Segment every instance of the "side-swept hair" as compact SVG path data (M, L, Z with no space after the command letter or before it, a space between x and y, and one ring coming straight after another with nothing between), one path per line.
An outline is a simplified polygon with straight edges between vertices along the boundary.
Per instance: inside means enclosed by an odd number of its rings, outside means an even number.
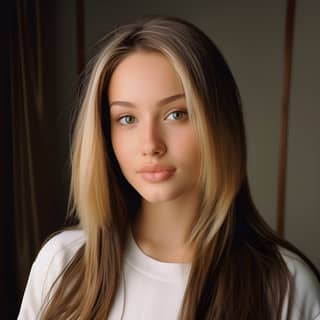
M135 51L158 52L164 55L173 66L183 85L189 114L196 131L200 147L201 167L199 186L201 193L201 212L191 232L189 241L196 249L184 298L179 317L183 320L196 319L222 319L231 320L257 319L261 320L280 319L282 307L286 294L290 289L290 274L278 248L283 247L300 255L316 270L307 258L289 243L279 238L263 220L252 202L249 190L246 167L246 142L240 95L233 76L219 50L203 32L190 23L178 18L159 16L141 18L133 23L118 27L102 40L100 52L91 63L73 136L71 167L70 213L75 214L86 235L86 241L63 272L48 304L44 308L43 319L106 319L111 309L122 278L124 261L124 251L130 226L140 203L140 197L123 177L111 146L107 88L113 72L122 60Z

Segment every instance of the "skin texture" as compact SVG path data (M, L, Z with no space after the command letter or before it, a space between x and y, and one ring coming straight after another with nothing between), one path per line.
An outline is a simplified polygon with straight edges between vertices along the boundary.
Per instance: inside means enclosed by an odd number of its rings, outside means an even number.
M199 148L193 126L188 116L183 87L173 68L167 59L159 53L135 52L126 57L116 68L111 78L108 90L108 96L110 108L112 145L121 169L128 182L135 188L142 198L142 206L133 229L135 240L144 252L155 259L168 262L186 262L191 260L192 254L192 248L187 248L185 244L195 219L198 213L199 195L196 182L199 175L200 157Z

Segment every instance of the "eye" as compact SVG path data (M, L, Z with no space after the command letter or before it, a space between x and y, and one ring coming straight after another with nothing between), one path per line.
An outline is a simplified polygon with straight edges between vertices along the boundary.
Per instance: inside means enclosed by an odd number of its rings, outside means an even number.
M119 123L123 125L127 125L132 124L135 122L135 117L130 115L127 115L120 117L118 120Z
M182 120L186 118L187 118L187 112L185 111L176 110L176 111L171 112L167 117L166 119L173 120Z

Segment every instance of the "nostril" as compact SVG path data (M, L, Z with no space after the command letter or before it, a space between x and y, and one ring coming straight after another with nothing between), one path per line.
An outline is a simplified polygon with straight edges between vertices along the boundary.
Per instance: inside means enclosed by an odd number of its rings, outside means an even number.
M158 126L155 125L150 123L151 124L146 125L141 132L141 140L142 154L145 155L160 156L165 153L167 148L166 147L165 141L162 139L162 135L161 130Z
M143 155L147 156L148 155L155 156L159 156L163 155L166 151L166 147L163 143L159 144L161 143L154 145L145 145L143 149Z

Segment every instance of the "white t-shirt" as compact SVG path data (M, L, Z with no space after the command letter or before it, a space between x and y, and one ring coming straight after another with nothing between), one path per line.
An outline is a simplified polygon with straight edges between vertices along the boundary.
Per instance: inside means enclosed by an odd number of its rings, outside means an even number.
M124 277L117 295L108 320L176 320L180 309L190 270L192 264L170 263L164 263L147 256L138 246L130 233L130 238L126 251ZM45 300L48 291L52 284L85 240L84 231L65 231L50 239L40 251L32 266L22 302L18 320L30 320L39 319L39 312ZM283 307L282 320L320 320L320 286L315 276L301 258L287 250L281 249L282 254L293 277L293 300L292 309L288 310L287 300Z

